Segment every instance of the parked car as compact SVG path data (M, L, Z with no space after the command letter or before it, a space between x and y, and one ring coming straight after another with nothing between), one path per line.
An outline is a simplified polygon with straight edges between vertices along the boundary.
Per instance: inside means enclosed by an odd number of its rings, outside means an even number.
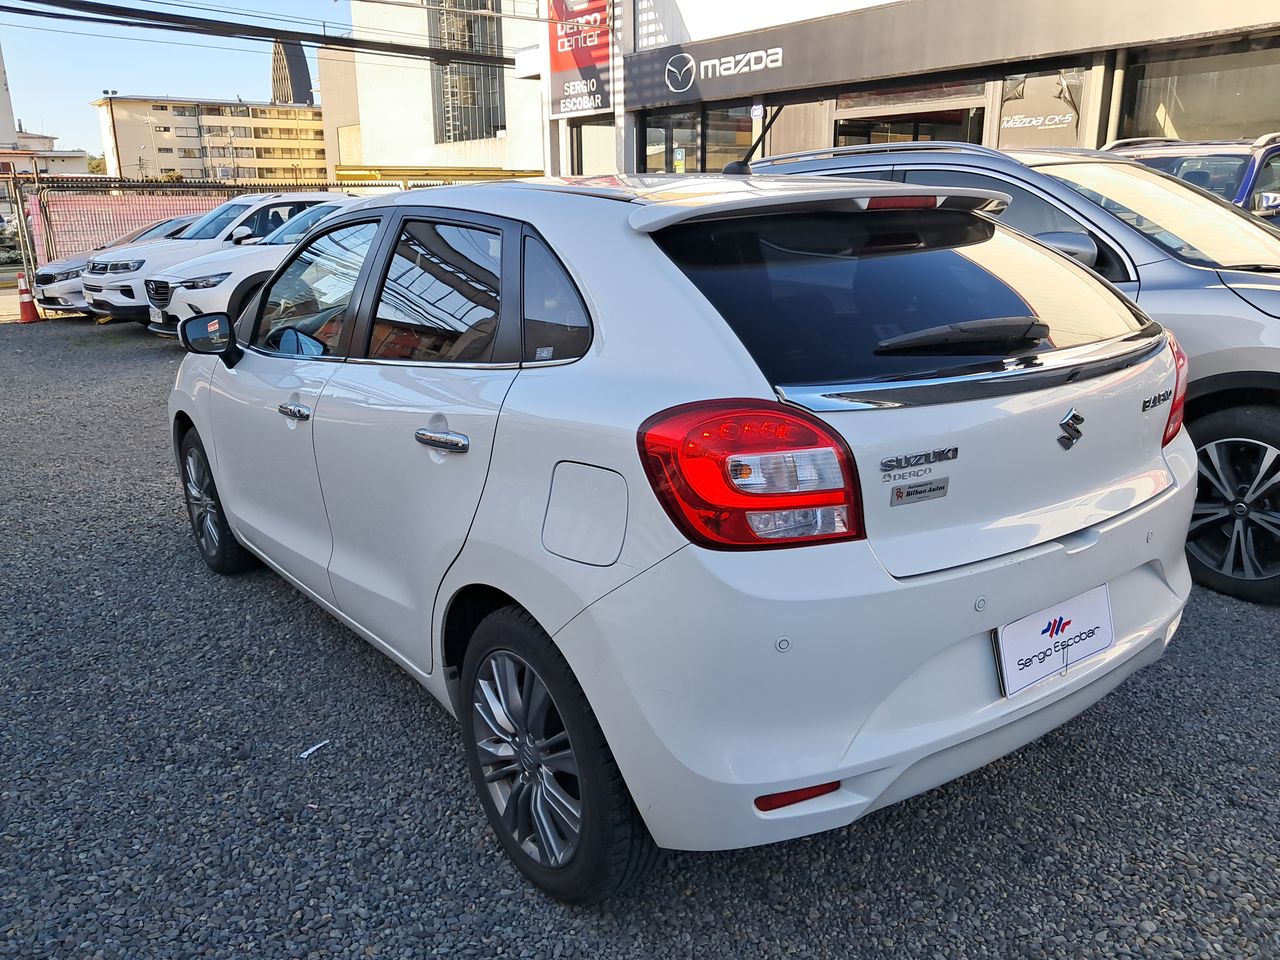
M336 195L331 199L317 204L291 218L259 242L220 250L183 262L147 278L144 284L150 306L150 331L162 336L175 337L178 319L204 313L226 313L234 318L290 250L316 223L356 199L343 195Z
M207 213L175 238L140 248L129 245L92 258L81 277L87 303L92 310L115 319L127 319L149 325L151 321L149 304L144 286L146 277L198 256L256 239L261 239L298 213L334 196L323 192L246 194L227 201Z
M178 329L187 351L169 401L174 443L196 545L212 570L234 574L258 557L409 672L457 716L479 802L505 852L545 892L574 902L605 897L638 878L660 847L701 850L745 847L829 830L974 769L1062 724L1160 656L1178 625L1191 583L1182 546L1195 492L1195 452L1182 427L1186 359L1170 335L1086 268L977 212L1006 200L992 191L780 178L618 178L448 186L359 201L322 222L290 253L234 327L224 314L184 318Z
M1260 216L1273 217L1280 211L1280 131L1252 139L1189 142L1168 138L1144 138L1115 141L1102 149L1133 158L1153 168L1180 178Z
M100 251L128 245L139 245L176 236L197 219L193 214L157 221L132 231L91 251L47 263L34 274L33 293L40 306L47 311L72 313L90 313L83 294L81 276L90 259Z
M1085 262L1178 335L1192 362L1186 419L1200 455L1200 492L1187 546L1194 577L1207 587L1249 600L1276 602L1280 594L1280 231L1219 199L1113 152L1043 149L1004 153L975 145L928 142L840 148L774 158L751 164L759 172L875 177L929 187L975 187L1003 191L1013 198L1001 220Z

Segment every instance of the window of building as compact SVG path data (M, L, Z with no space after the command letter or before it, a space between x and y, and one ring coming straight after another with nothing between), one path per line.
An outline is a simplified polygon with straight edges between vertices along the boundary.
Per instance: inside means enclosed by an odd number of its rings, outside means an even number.
M436 100L434 116L436 142L457 142L491 138L506 130L505 101L502 69L497 66L461 63L432 63L431 80ZM451 0L449 6L428 6L428 32L432 44L446 49L480 53L492 53L503 49L501 18L477 14L476 10L487 14L491 9L491 0Z
M615 174L619 172L617 161L614 118L609 116L571 120L569 125L570 137L570 168L573 175L588 175Z
M160 104L153 104L150 109L154 112L167 112L170 108L166 105Z
M155 132L162 133L166 133L171 131L171 127L167 126L160 125L156 125L152 128Z
M199 130L195 127L178 127L174 129L175 135L183 137L195 137L199 136Z
M982 143L985 112L983 108L948 110L852 119L842 118L835 121L834 146L839 146L910 141L944 140L977 143Z
M643 145L642 168L643 172L659 173L663 172L674 173L701 172L702 168L699 159L699 141L698 136L701 117L698 110L687 110L648 115L644 121L645 137Z
M532 362L572 359L582 356L590 343L591 329L585 306L575 285L561 264L542 242L531 236L524 240L522 305L523 313L523 355L525 361Z
M189 117L194 117L198 115L197 107L192 106L178 106L173 109L174 116Z
M179 148L178 155L180 158L195 159L202 157L202 152L200 148Z
M742 160L753 142L753 122L750 115L750 105L708 108L704 114L703 136L704 152L703 169L709 172L720 172L728 162Z
M177 172L175 168L169 167L161 167L161 174L171 174Z
M168 147L158 147L156 152L163 154L170 154L174 153L174 148Z
M327 355L333 351L339 341L343 325L349 318L347 310L364 260L368 253L377 229L377 224L367 223L342 227L316 237L268 287L262 299L263 310L251 341L254 346L264 351L297 356Z
M1126 87L1121 135L1125 137L1166 136L1189 140L1249 138L1277 127L1274 92L1280 83L1280 36L1264 40L1228 42L1176 51L1148 51L1135 55L1126 72Z
M368 347L369 358L438 362L484 362L490 359L500 312L501 236L498 232L451 224L414 222L407 225L401 235L379 297Z

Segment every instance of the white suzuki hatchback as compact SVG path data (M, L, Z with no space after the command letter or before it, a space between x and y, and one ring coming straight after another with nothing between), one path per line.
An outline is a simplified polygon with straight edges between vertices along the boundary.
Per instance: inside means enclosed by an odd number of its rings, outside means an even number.
M834 828L988 763L1073 717L1162 653L1178 625L1190 583L1182 547L1196 490L1195 454L1181 426L1187 369L1177 342L1087 269L988 218L1006 199L987 191L851 181L707 177L525 182L439 188L359 201L315 227L231 324L224 315L186 318L179 329L188 354L169 400L174 439L196 543L211 568L231 574L258 557L402 666L457 715L479 801L507 853L536 885L565 900L601 899L637 879L662 847L705 851L767 843Z

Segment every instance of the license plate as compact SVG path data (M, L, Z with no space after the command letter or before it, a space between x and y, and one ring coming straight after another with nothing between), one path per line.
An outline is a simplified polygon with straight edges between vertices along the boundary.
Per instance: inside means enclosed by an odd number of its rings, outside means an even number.
M1111 647L1115 640L1107 584L1098 587L999 628L996 632L996 653L1004 696L1012 696L1024 689L1055 674L1065 674L1074 665Z
M94 294L86 292L85 295L85 299L87 304L91 304L95 302Z
M149 308L149 318L152 323L163 324L163 314L162 310L153 306Z

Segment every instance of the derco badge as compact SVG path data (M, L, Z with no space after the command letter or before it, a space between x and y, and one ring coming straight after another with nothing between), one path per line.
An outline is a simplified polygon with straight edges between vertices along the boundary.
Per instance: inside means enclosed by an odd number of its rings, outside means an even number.
M880 463L882 474L882 483L895 483L920 480L932 476L934 472L933 465L948 462L958 458L958 447L949 447L909 454L883 458Z

